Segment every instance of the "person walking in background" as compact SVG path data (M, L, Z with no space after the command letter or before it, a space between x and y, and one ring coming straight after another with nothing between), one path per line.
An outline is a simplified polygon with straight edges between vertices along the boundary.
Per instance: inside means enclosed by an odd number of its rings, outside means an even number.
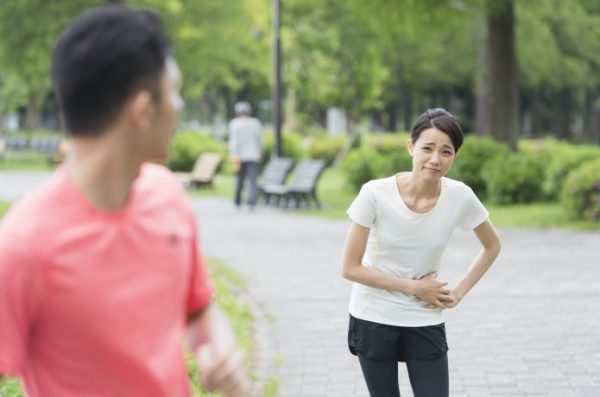
M227 396L249 396L248 382L231 327L224 315L213 303L213 287L198 247L194 214L184 190L167 168L149 161L165 160L183 103L179 93L180 73L158 16L153 12L114 5L98 8L77 19L60 37L52 55L52 81L61 107L70 147L65 162L45 185L16 203L0 223L0 375L20 376L29 397L102 396L191 396L183 349L185 338L198 362L204 387L221 391Z
M399 397L398 362L405 362L415 397L445 397L449 395L447 347L443 311L457 306L489 268L499 254L500 240L494 227L488 218L489 214L470 188L463 183L445 177L450 168L463 141L463 133L456 119L447 111L441 108L428 110L420 116L412 127L407 149L412 157L412 171L399 173L393 176L367 182L347 211L352 222L347 237L343 253L343 276L354 282L349 307L348 345L352 354L357 354L371 397ZM437 278L442 262L442 255L453 232L456 227L474 232L482 247L464 276L453 289Z
M234 201L237 208L241 207L243 190L247 179L248 184L247 205L252 209L255 207L258 195L258 189L257 182L259 165L261 160L263 147L262 132L262 126L260 122L257 118L251 117L251 107L249 103L244 101L236 102L234 109L236 117L229 122L229 154L233 169L237 172L236 188Z

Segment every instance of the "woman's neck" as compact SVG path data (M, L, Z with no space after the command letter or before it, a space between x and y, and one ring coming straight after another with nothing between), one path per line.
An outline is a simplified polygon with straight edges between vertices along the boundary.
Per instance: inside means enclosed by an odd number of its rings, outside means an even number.
M399 174L396 178L396 183L399 194L406 207L415 212L420 213L424 213L433 209L436 205L441 193L441 181L436 181L432 183L415 180L414 174L410 173L405 174Z
M415 199L438 199L441 189L441 180L433 181L425 181L416 177L414 173L409 172L404 174L400 174L397 180L399 186L404 195L405 194Z

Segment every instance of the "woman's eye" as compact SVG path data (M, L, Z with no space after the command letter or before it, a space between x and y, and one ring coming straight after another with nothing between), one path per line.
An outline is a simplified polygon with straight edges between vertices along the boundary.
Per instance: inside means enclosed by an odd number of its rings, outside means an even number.
M427 151L431 151L431 148L429 147L423 147L423 150Z

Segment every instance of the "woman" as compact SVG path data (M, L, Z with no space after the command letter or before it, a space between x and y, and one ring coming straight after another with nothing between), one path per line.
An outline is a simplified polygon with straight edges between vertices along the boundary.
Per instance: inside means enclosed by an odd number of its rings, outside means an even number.
M399 173L391 177L369 181L363 187L347 212L352 222L345 244L343 258L343 276L354 282L349 306L350 318L348 341L350 351L358 357L371 397L399 397L398 362L406 363L413 392L416 397L440 397L449 395L447 349L442 310L456 307L489 268L499 253L500 243L496 230L488 218L488 213L471 189L461 182L445 178L463 141L463 133L456 119L447 111L441 108L428 110L419 117L412 128L407 150L412 157L412 171ZM437 279L443 252L456 226L466 230L473 230L482 247L464 276L454 288L448 288L447 283Z

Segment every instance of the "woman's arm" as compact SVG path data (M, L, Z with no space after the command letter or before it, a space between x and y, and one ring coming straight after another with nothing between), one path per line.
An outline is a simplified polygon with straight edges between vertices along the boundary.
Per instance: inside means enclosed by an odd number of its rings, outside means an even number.
M445 308L445 302L450 302L454 299L450 296L451 291L444 286L448 283L434 279L435 274L431 273L418 280L403 278L384 273L376 269L362 265L362 261L366 248L370 229L352 222L351 226L346 239L343 254L343 277L347 279L370 287L413 295L420 299L430 303L436 307Z
M501 245L499 237L491 221L487 220L474 229L474 232L481 244L482 248L478 255L474 259L466 273L461 280L453 290L452 295L455 299L453 303L446 306L450 308L456 306L481 278L490 267L499 254Z

